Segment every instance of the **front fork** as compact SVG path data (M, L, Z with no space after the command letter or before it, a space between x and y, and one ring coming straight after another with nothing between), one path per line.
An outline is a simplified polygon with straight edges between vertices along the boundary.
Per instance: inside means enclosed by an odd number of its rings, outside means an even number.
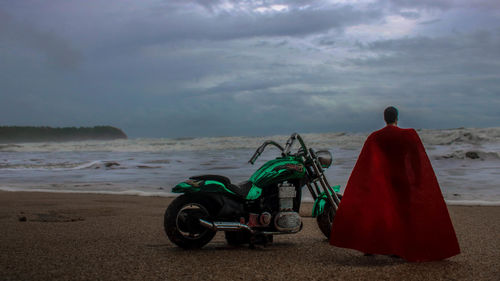
M335 211L337 210L340 202L340 200L337 195L328 182L327 178L324 174L324 171L319 162L315 159L314 159L311 166L313 174L317 176L310 182L307 182L306 184L315 202L317 198L322 192L321 190L323 190L327 197L327 201L334 207Z

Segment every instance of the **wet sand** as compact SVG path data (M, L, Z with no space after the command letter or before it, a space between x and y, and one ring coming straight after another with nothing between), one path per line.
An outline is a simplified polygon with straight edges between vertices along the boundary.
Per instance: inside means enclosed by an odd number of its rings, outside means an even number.
M423 263L411 263L385 256L364 257L360 252L330 246L317 227L314 219L310 217L311 204L303 205L301 212L304 217L304 229L298 234L275 236L273 245L251 249L247 246L233 247L226 245L223 233L218 233L212 242L200 250L188 251L178 248L169 241L163 230L163 213L172 198L81 194L11 192L0 192L0 280L500 280L500 207L448 206L462 250L460 255L443 261Z

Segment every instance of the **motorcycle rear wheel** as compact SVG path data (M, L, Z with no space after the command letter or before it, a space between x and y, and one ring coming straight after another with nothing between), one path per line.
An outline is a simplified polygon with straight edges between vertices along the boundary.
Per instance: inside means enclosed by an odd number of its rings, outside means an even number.
M211 220L211 215L210 213L214 211L214 204L209 199L198 196L194 196L189 194L178 196L168 207L164 216L164 227L166 234L171 241L178 246L185 249L196 249L202 247L212 240L216 233L216 232L201 225L200 226L199 219Z

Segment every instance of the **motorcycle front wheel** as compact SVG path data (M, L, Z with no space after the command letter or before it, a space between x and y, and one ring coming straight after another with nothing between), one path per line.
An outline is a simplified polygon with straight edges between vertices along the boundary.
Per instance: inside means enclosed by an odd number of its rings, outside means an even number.
M317 223L321 231L326 237L328 240L330 237L333 222L336 212L336 211L331 204L327 203L326 202L323 213L317 216Z
M214 205L209 199L198 196L194 196L189 194L178 196L168 207L164 216L164 227L166 234L171 241L178 246L185 249L194 249L202 247L212 240L216 233L216 232L201 225L200 226L199 219L211 220L210 212L214 210Z
M330 237L333 221L335 217L336 213L336 211L331 204L327 201L325 205L323 213L317 216L317 223L321 231L326 237L328 239L330 239ZM342 195L338 194L337 195L340 201L342 199Z

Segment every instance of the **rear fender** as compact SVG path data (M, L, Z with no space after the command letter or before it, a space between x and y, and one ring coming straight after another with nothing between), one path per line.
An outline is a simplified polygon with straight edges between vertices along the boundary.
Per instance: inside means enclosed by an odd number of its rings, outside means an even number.
M214 204L209 204L214 208L211 210L209 210L210 214L215 218L219 219L238 219L245 216L244 203L240 201L233 196L230 196L226 194L209 192L197 192L193 193L187 193L182 196L187 196L195 198L200 198L201 196L204 200L208 200Z

